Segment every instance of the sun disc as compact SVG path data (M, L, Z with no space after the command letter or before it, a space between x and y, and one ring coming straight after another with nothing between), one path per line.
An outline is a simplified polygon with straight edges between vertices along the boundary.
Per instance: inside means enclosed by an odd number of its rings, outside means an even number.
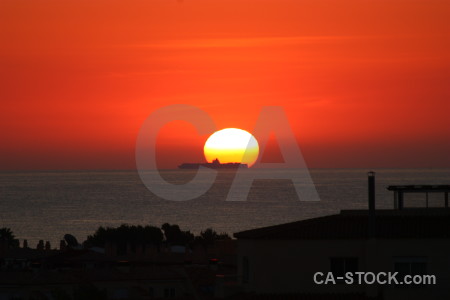
M250 168L256 161L259 154L259 146L255 137L245 130L234 128L227 128L215 132L208 138L204 146L204 154L207 161L211 162L217 158L222 163L238 163L247 164Z

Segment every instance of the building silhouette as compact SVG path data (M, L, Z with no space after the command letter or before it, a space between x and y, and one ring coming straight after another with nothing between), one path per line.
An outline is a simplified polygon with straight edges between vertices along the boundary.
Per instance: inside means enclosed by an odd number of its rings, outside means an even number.
M375 210L375 173L369 173L369 189L368 210L343 210L338 214L239 232L234 234L238 241L238 273L239 283L247 294L259 295L263 300L265 295L294 296L300 299L342 299L349 297L362 297L359 299L450 299L450 219L450 211L447 206L439 208L405 208L402 194L401 205L398 205L399 193L407 192L443 192L446 205L450 186L410 186L402 188L391 186L387 189L396 191L395 200L397 209L387 210ZM342 280L337 280L336 284L315 284L314 279L315 272L331 273L336 277L342 277L348 272L372 272L376 275L380 272L398 272L401 279L405 275L434 275L437 283L428 285L384 284L347 284Z

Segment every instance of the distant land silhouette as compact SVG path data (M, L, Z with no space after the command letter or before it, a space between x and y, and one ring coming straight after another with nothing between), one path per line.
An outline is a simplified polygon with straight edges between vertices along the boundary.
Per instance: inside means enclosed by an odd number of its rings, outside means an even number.
M236 163L228 163L222 164L217 158L211 163L184 163L178 166L179 169L197 169L201 166L210 168L215 169L229 169L244 168L248 168L248 164Z

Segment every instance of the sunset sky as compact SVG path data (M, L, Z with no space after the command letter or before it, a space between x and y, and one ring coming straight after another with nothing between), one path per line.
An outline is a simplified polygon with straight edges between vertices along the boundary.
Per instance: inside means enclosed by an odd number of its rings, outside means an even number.
M308 166L317 167L450 167L450 1L444 0L192 0L137 0L125 1L103 0L36 0L1 0L0 8L0 170L50 169L135 169L135 143L140 127L151 112L166 105L183 103L198 106L210 114L219 128L237 127L251 132L262 105L279 105L284 107ZM181 120L167 125L161 132L158 141L158 160L160 168L173 168L183 162L203 161L203 147L208 135L199 136L192 125Z

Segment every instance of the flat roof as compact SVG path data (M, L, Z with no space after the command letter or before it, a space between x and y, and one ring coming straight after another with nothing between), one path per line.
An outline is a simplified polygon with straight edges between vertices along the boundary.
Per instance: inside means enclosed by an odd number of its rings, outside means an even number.
M351 211L343 211L339 214L332 215L303 220L284 224L260 228L235 233L234 237L241 239L276 240L306 240L341 239L366 239L370 238L369 231L369 210L363 210L359 211L353 210ZM431 210L426 209L406 210L375 210L375 228L376 238L385 239L430 239L437 238L450 239L450 217L446 208L439 208Z
M387 189L391 191L410 192L450 192L450 185L392 185L387 187Z

